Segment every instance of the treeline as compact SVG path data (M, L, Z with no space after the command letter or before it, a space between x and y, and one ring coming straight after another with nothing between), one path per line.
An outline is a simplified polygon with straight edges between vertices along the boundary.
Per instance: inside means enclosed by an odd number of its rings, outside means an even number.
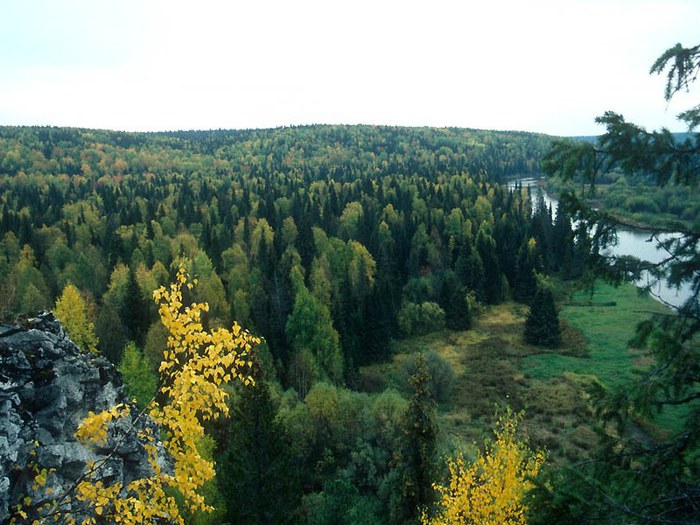
M49 307L69 281L93 299L98 333L106 355L118 362L123 341L130 339L144 345L156 319L149 296L156 285L167 281L172 263L181 253L187 256L200 282L201 295L210 305L212 323L228 323L233 317L263 336L290 384L304 377L350 380L357 365L385 358L390 337L424 332L437 326L468 328L470 302L496 303L512 296L525 302L533 295L531 270L550 272L567 263L568 220L554 222L545 208L533 213L526 191L510 192L498 185L479 166L502 165L502 177L532 169L547 139L529 134L439 130L351 127L311 127L268 131L155 134L128 134L48 128L2 128L2 167L0 215L2 293L2 316ZM319 332L308 333L309 319Z
M686 185L671 183L660 186L648 177L637 175L629 176L616 169L614 169L599 176L594 192L588 195L591 202L617 217L623 222L650 228L661 228L670 230L691 231L698 228L697 221L700 216L700 196L688 191ZM549 190L558 194L575 191L581 187L581 180L563 182L560 178L548 178L547 185Z
M265 340L260 358L274 388L271 395L265 389L244 395L237 410L256 412L267 427L220 429L215 450L222 466L221 493L240 493L240 468L264 463L292 475L272 474L278 497L286 496L297 513L304 492L304 515L309 522L333 522L334 511L344 515L356 504L358 513L386 523L390 509L396 523L406 522L406 503L396 494L415 481L397 479L396 454L415 445L406 424L406 401L394 392L371 396L342 388L358 386L358 366L388 359L390 339L442 329L467 329L479 304L495 304L512 298L529 304L537 290L537 274L559 273L566 278L581 274L587 247L574 244L570 218L532 202L528 189L509 190L497 181L535 173L549 138L534 134L445 129L380 128L357 126L318 126L261 131L134 134L55 128L0 128L0 318L50 308L69 282L79 288L94 322L100 352L119 364L127 342L134 341L144 360L130 353L131 368L158 366L166 338L150 295L155 288L172 280L182 255L198 284L186 299L209 303L208 325L230 325L232 318ZM239 440L269 440L269 458L236 458Z

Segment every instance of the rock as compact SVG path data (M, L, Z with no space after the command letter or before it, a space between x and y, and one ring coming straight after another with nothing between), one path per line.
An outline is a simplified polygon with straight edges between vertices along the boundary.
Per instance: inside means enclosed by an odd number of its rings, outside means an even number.
M147 418L139 418L135 424L130 415L110 427L108 445L98 448L88 447L77 441L73 434L89 410L96 413L121 403L128 404L119 373L106 359L80 350L66 335L60 324L51 313L44 313L22 324L0 325L0 524L9 521L11 510L25 495L37 503L59 497L71 488L83 473L88 462L105 460L96 477L107 485L118 481L125 485L135 479L150 475L144 443L136 437L138 432L147 429L157 435L155 425ZM34 491L33 484L34 473L44 468L51 469L46 487ZM83 510L73 508L73 514L78 521L87 516Z

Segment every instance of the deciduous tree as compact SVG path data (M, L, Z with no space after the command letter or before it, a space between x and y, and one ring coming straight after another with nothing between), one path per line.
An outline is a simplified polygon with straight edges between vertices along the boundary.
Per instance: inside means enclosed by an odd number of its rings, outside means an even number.
M54 312L56 316L61 322L69 336L78 347L85 351L96 353L97 351L98 340L94 330L94 324L88 320L87 313L87 306L79 291L73 284L70 283L65 286L61 295L57 300L55 305Z
M71 499L92 509L93 515L106 522L132 524L164 521L184 524L178 501L190 512L211 511L201 490L215 475L213 462L205 458L199 449L205 435L203 423L228 413L227 394L223 386L230 381L239 380L248 386L254 382L248 373L251 348L260 341L234 323L231 330L221 328L208 332L203 329L202 316L209 308L206 304L183 305L183 287L189 289L193 287L182 264L175 280L168 288L161 287L152 294L159 307L159 315L169 334L164 359L160 366L162 405L153 399L144 412L159 425L161 434L157 436L147 431L138 437L145 440L152 475L132 481L125 486L118 482L110 485L93 478L104 462L90 464L75 486L68 489L65 496L51 505L37 509L39 522L48 516L59 522L74 523L76 518L64 507ZM129 406L121 404L97 414L89 413L76 430L77 439L87 445L106 446L109 425L132 410ZM161 439L173 468L163 465L154 441Z
M509 411L498 420L495 431L495 441L487 444L484 452L478 454L476 460L468 465L462 456L458 456L454 459L448 459L449 479L445 485L435 484L434 488L439 494L438 513L430 519L424 512L421 519L422 525L525 525L527 521L527 505L524 498L533 485L532 478L537 475L544 461L544 453L531 451L526 443L518 440L516 433L518 418Z

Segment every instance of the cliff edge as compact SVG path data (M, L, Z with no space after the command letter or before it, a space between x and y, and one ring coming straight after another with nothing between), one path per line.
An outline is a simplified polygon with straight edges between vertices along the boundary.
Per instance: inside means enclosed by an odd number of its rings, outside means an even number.
M88 411L98 412L120 403L128 403L119 373L106 358L79 349L67 336L58 320L50 313L43 313L35 318L16 324L0 324L0 523L8 522L16 505L21 502L31 511L50 501L62 501L62 509L77 518L86 516L86 510L68 502L71 489L83 473L89 461L104 462L95 477L105 484L125 483L151 474L142 443L136 437L137 431L153 424L148 418L125 417L110 428L108 445L97 449L80 444L73 435ZM36 488L36 476L44 469L48 474L45 484Z

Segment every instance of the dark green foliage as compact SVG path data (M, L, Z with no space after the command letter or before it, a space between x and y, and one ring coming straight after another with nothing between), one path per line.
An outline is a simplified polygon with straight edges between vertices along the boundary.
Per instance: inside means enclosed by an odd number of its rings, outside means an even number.
M397 429L406 401L395 391L369 396L340 388L357 385L361 367L390 359L390 341L398 336L445 329L468 330L477 301L495 303L506 300L515 281L517 249L533 237L542 258L551 258L549 213L533 215L528 195L497 184L511 176L538 173L541 156L550 139L544 135L469 130L356 126L312 126L265 130L134 134L80 129L0 127L0 315L7 316L48 306L69 279L91 294L103 354L118 363L126 340L137 340L151 366L157 366L165 346L163 328L155 320L150 291L171 280L168 271L183 254L201 285L185 292L184 302L206 300L211 308L203 321L212 328L229 325L233 318L264 339L281 385L275 385L281 419L289 432L292 479L297 473L308 497L299 514L298 490L259 479L289 466L277 447L288 439L274 423L250 429L241 423L252 419L275 420L264 394L249 393L230 428L232 442L219 440L218 458L228 458L227 487L231 521L241 520L239 502L260 501L255 513L287 508L287 515L322 522L387 523L392 508L397 522L416 518L418 505L429 501L435 440L435 414L428 392L445 401L453 383L448 364L434 355L428 357L433 379L419 388L401 432ZM266 492L278 491L279 503ZM281 513L268 521L284 522Z
M128 278L121 317L128 332L130 339L136 342L137 346L142 346L150 323L150 309L143 296L143 293L136 279L136 274L133 267L129 267Z
M396 312L402 301L402 289L409 279L454 270L465 292L474 291L478 299L498 302L506 297L504 274L510 279L512 252L499 232L508 231L509 238L524 238L529 219L521 196L509 196L492 182L508 175L532 173L549 138L531 134L351 126L322 126L262 131L149 134L119 134L86 130L0 128L0 153L14 160L0 176L0 233L20 232L20 247L27 242L37 258L32 265L39 274L18 286L8 282L9 310L22 310L41 305L40 294L54 295L69 278L93 293L99 312L108 277L119 262L130 266L129 291L112 301L131 337L141 344L154 312L147 316L142 301L149 302L142 271L151 271L158 262L166 269L183 252L194 260L210 260L216 273L204 279L216 289L221 276L231 308L212 303L214 321L225 322L229 311L246 319L268 342L275 358L287 365L292 361L284 328L296 297L283 261L290 248L298 253L304 279L309 280L312 261L330 249L319 246L316 231L321 230L332 244L342 235L356 251L354 263L339 252L329 275L332 302L327 304L346 359L346 376L352 376L355 366L386 357L386 341L397 333ZM464 329L468 325L460 292L448 298L437 286L428 301L441 304L451 328ZM363 248L376 264L369 279L354 278L368 268ZM490 239L475 239L483 220L490 222ZM142 294L136 294L136 271ZM138 144L138 149L124 148L125 143ZM260 235L265 223L271 235ZM228 264L233 254L236 271Z
M392 523L401 524L417 523L421 511L433 502L434 496L432 485L435 476L437 427L434 401L430 390L431 378L425 356L421 354L416 361L415 373L409 378L414 392L403 420L401 442L394 463L395 474L394 482L396 486L392 495L393 499L390 507Z
M121 360L124 348L129 339L128 333L122 322L118 312L111 303L105 303L100 310L95 322L95 333L99 341L98 351L114 364L118 364Z
M525 323L524 336L526 341L531 344L548 347L557 347L561 342L561 330L552 292L550 289L544 286L539 286L532 301Z
M559 506L597 523L700 523L700 383L700 304L700 255L697 250L700 235L696 224L679 225L679 235L663 240L654 238L667 257L655 264L630 257L604 256L602 251L614 238L614 221L605 214L591 210L574 197L568 196L568 205L578 222L579 247L583 249L589 269L614 283L646 277L648 291L653 292L658 279L664 278L672 285L687 285L691 294L673 315L654 316L639 326L632 347L648 349L652 358L649 366L637 379L610 393L598 409L607 421L616 423L616 432L608 435L608 445L597 462L586 465L578 474L579 481L557 496ZM596 120L608 128L597 144L558 142L545 157L544 168L550 175L559 175L591 188L602 178L613 180L622 174L629 179L652 181L661 186L678 185L685 194L697 191L700 162L700 136L690 133L678 138L666 130L650 133L613 112L607 112ZM664 53L651 68L653 73L667 72L666 100L693 83L700 65L700 46L685 48L678 44ZM673 411L678 419L678 429L653 439L639 431L638 419L649 420L663 411ZM700 108L696 106L678 116L692 128L700 123ZM646 199L629 195L622 206L650 207Z
M574 234L571 224L571 218L564 206L559 205L557 208L552 234L554 271L557 271L563 279L571 279L580 277L581 271L581 262L582 254L576 249L576 245L574 241Z
M490 304L496 304L502 301L505 296L505 291L503 288L503 279L497 254L497 245L492 233L491 227L485 221L479 229L476 238L476 250L482 263L484 279L485 301Z
M380 518L381 509L377 500L369 496L362 496L356 487L347 480L341 478L324 483L322 492L309 495L305 499L305 505L307 516L307 524L312 525L380 525L385 522Z
M541 271L542 267L538 247L533 239L519 248L517 255L515 276L512 288L512 294L514 299L526 304L530 304L536 294L537 286L537 272Z
M271 525L299 522L297 513L302 493L298 475L294 467L285 430L277 418L277 410L270 397L269 389L261 374L260 363L254 365L256 381L254 386L241 389L232 413L224 450L217 462L217 478L221 492L227 503L226 520L232 524Z
M472 319L468 301L466 288L460 284L459 280L454 272L449 272L443 280L440 292L440 303L445 313L445 321L446 327L452 330L466 330L470 328Z

